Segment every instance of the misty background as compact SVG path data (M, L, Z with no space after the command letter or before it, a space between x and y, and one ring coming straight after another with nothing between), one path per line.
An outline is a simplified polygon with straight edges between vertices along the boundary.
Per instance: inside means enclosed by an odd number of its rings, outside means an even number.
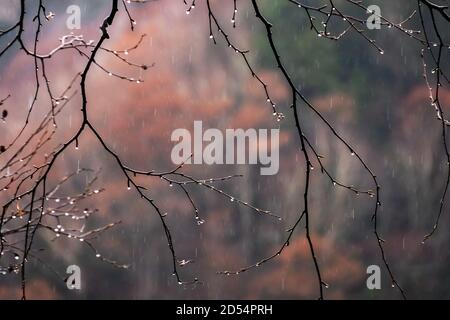
M101 255L131 266L124 270L99 261L89 248L68 239L54 240L42 230L35 248L45 248L39 256L62 275L70 264L80 265L82 272L82 290L68 290L64 282L40 262L30 262L28 277L29 298L90 299L314 299L318 297L317 280L302 224L281 256L267 264L236 276L217 275L218 271L239 269L265 258L278 250L303 207L304 163L291 109L289 90L276 66L261 24L254 16L247 1L238 1L237 28L232 28L233 1L212 1L216 15L239 48L250 50L251 63L269 85L269 91L286 118L279 122L273 116L262 88L247 69L243 60L220 39L215 46L209 37L208 14L203 0L187 15L182 1L161 0L129 6L137 24L134 32L129 31L129 22L122 8L109 32L111 37L104 45L114 50L130 48L146 33L143 43L126 58L141 64L154 65L142 74L104 53L99 54L97 61L117 73L145 80L139 84L123 81L93 67L88 77L87 87L89 116L107 142L129 166L144 169L167 170L174 168L169 155L174 144L169 137L177 127L192 130L194 120L202 120L205 128L258 128L280 128L280 170L275 176L261 176L259 165L187 165L182 169L201 179L242 173L241 178L225 182L217 182L217 186L243 200L280 215L282 221L258 214L200 186L189 186L204 224L198 226L188 201L181 190L155 178L143 180L160 207L166 212L178 258L195 260L179 269L186 282L197 277L201 283L180 286L172 275L171 257L163 229L155 212L134 191L127 191L127 183L115 162L89 134L82 135L79 151L72 148L58 161L51 175L55 180L80 166L102 170L96 185L107 190L85 204L99 209L99 214L89 222L94 225L122 220L120 225L102 235L95 243ZM424 246L420 243L434 223L447 174L440 125L428 98L428 90L423 79L419 44L393 28L367 31L384 50L383 56L358 34L351 32L337 42L317 37L304 12L286 1L260 1L263 13L273 24L275 42L292 77L302 91L362 157L377 176L381 187L379 226L390 266L409 298L450 298L450 242L448 205L444 209L438 232ZM322 276L329 285L324 298L337 299L397 299L401 297L391 283L381 259L371 220L375 200L332 185L314 161L311 191L311 231ZM9 113L8 122L0 125L0 143L12 139L24 121L28 103L34 92L34 61L16 48L0 59L0 97L13 94L7 105ZM305 106L300 105L301 120L310 140L324 157L323 164L341 181L365 189L373 188L370 177L352 155ZM81 29L72 31L94 41L101 35L98 28L110 8L110 0L46 1L46 8L57 15L51 22L46 22L40 43L41 52L47 52L59 44L58 38L71 32L66 27L66 8L74 3L82 8ZM78 54L67 49L52 58L47 67L53 86L62 91L87 62ZM73 135L81 120L79 109L82 100L77 96L60 116L57 140L61 142ZM380 6L383 15L396 22L404 20L415 8L416 2L402 1L370 1ZM0 299L20 298L20 276L0 276ZM0 28L7 26L17 20L19 1L7 0L0 3ZM366 267L376 264L382 268L382 290L367 290ZM349 13L366 18L365 11L334 1ZM443 87L440 102L450 112L450 90ZM87 181L82 177L70 186L79 191ZM47 108L44 96L38 104ZM32 44L33 32L25 33ZM410 24L419 26L416 18ZM448 49L445 53L448 69Z

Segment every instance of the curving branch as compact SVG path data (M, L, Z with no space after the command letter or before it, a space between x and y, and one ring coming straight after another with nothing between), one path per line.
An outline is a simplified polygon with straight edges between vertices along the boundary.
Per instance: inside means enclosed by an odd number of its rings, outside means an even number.
M103 191L105 189L86 190L79 196L67 197L68 201L63 202L59 197L54 199L54 195L61 185L69 181L72 176L64 178L54 189L49 190L49 176L56 162L73 144L78 150L80 137L84 134L91 134L107 153L114 159L126 182L128 190L132 190L155 211L164 230L172 259L173 274L179 284L187 284L199 282L198 278L188 281L183 281L178 268L186 264L186 260L179 260L176 254L173 238L168 224L165 219L166 214L151 196L148 189L136 181L137 176L156 178L168 182L169 187L175 184L180 188L193 207L195 220L198 225L204 224L204 220L200 218L196 204L187 187L193 184L219 194L262 215L280 218L269 211L258 208L243 200L235 197L212 184L217 181L228 181L239 176L231 176L215 178L197 178L182 172L183 164L169 171L141 170L135 169L126 165L121 158L104 140L89 117L89 97L87 93L87 82L91 69L95 66L109 76L139 84L144 81L115 73L99 63L96 58L100 51L106 52L130 67L146 71L153 65L137 64L127 58L129 52L138 49L145 35L132 47L124 50L113 50L103 46L110 37L109 30L120 10L120 2L130 22L132 32L136 23L127 5L131 3L143 3L147 1L124 1L112 0L110 10L100 27L101 34L98 40L86 42L82 36L72 34L64 36L60 39L60 45L47 53L41 54L38 47L39 36L43 27L43 19L49 20L51 15L47 13L43 0L39 1L33 21L36 25L32 51L28 49L23 36L26 13L26 0L21 0L19 21L11 27L1 32L0 37L16 31L16 37L0 51L0 58L17 44L20 50L33 59L35 68L34 73L36 86L33 98L28 110L24 125L13 140L1 149L1 154L7 158L2 164L2 171L7 170L6 174L0 177L4 192L14 191L2 206L0 225L1 253L0 260L1 272L15 272L21 274L22 298L26 299L26 266L30 258L40 261L38 255L33 252L33 243L38 230L53 232L56 238L65 237L77 240L87 245L99 259L119 267L128 266L103 257L91 241L120 222L116 222L88 231L84 231L84 226L78 229L65 226L62 221L69 217L75 221L84 220L95 211L84 209L82 215L78 215L79 209L76 205L80 200ZM78 73L60 96L54 94L49 77L46 72L46 62L56 55L67 50L73 50L86 60L83 70ZM79 92L81 99L81 108L82 122L72 137L45 155L44 161L37 165L39 153L58 134L57 116ZM31 124L30 119L35 108L42 85L42 80L49 99L50 108L48 112L23 143L19 145ZM11 229L10 224L16 220L25 221ZM54 201L62 204L56 208L52 208L49 202ZM9 254L14 256L13 263L4 261ZM72 90L79 79L78 91ZM3 121L8 116L6 110L3 114ZM0 106L10 97L1 100ZM48 222L49 217L54 219L53 223ZM77 175L86 170L77 170Z
M0 59L8 52L18 50L33 61L34 90L23 125L10 141L0 141L0 189L7 199L2 205L0 225L0 274L19 273L21 277L22 297L26 299L27 263L33 259L46 266L33 246L39 231L53 234L53 240L64 237L83 242L100 260L124 268L128 266L105 257L96 249L93 240L121 222L115 222L86 231L85 223L89 216L96 213L96 209L81 209L79 202L107 190L93 188L98 172L81 193L63 197L59 193L61 187L82 174L91 172L91 169L80 169L52 184L49 177L54 170L55 163L71 148L79 149L79 141L83 134L91 136L114 161L127 189L143 200L157 216L164 231L170 254L173 275L180 285L200 282L196 276L193 280L183 280L179 270L192 260L179 259L170 227L165 218L166 214L145 184L137 181L163 180L169 188L176 186L192 208L194 221L200 226L205 222L191 193L191 187L202 188L249 209L258 215L281 220L280 215L258 207L219 188L213 183L231 181L240 175L198 178L183 172L184 164L165 170L131 168L106 141L89 115L89 96L87 92L87 82L94 67L108 76L139 85L145 80L116 72L99 62L98 55L104 53L133 70L148 71L154 64L148 65L129 60L129 53L140 48L145 35L141 35L134 46L119 50L109 48L106 44L112 36L110 30L121 11L128 20L130 32L134 32L136 24L130 5L146 3L146 0L111 0L111 6L100 26L100 34L97 40L86 41L82 35L69 34L60 38L57 47L43 53L39 45L42 30L55 14L47 11L44 0L40 0L32 6L25 0L20 0L20 13L17 21L0 31L0 39L11 39L0 46ZM372 227L383 264L388 272L393 287L397 288L402 297L406 299L406 294L395 277L385 251L385 241L379 233L381 197L381 185L369 164L309 99L295 83L277 43L273 30L277 26L265 16L259 1L253 0L249 2L250 10L264 29L264 38L276 63L276 67L286 83L290 94L290 109L288 114L294 121L304 168L304 185L296 219L287 231L287 237L273 254L237 271L221 271L220 274L237 275L276 259L286 250L295 232L304 223L305 235L317 279L319 299L324 299L324 289L329 286L323 278L312 231L314 214L310 206L312 170L316 164L327 181L356 195L363 194L373 199ZM381 26L397 31L421 47L423 74L429 93L430 102L442 131L442 143L447 163L447 172L438 213L432 231L424 237L423 242L430 238L438 228L444 209L450 182L450 152L447 139L447 129L450 124L441 98L443 87L450 84L445 67L445 56L450 47L443 36L442 25L447 26L450 20L448 7L428 0L417 0L417 9L406 13L401 21L395 22L380 15ZM306 16L310 30L323 40L340 41L351 33L381 54L387 53L366 28L367 8L361 0L325 0L314 6L295 0L286 0ZM322 155L306 130L303 114L307 110L312 111L316 123L324 124L336 143L343 145L365 171L372 184L372 189L362 189L337 179L324 164ZM271 95L271 89L259 74L250 57L251 51L239 48L217 15L211 0L205 0L208 20L209 37L215 45L221 41L240 58L250 74L261 87L274 118L281 122L286 116ZM52 86L52 80L47 70L48 62L67 51L76 52L85 65L73 78L60 94ZM78 95L82 103L77 107L83 121L68 140L52 148L52 143L59 134L58 117ZM5 107L11 95L0 98L1 121L7 124L11 115ZM233 12L229 15L232 27L236 29L240 3L232 1ZM188 15L196 8L197 0L182 0ZM24 34L30 17L32 40L28 42ZM40 108L42 118L36 123L31 121ZM39 97L45 95L47 103L40 103ZM361 15L349 14L347 10L358 11ZM409 27L417 22L420 27Z

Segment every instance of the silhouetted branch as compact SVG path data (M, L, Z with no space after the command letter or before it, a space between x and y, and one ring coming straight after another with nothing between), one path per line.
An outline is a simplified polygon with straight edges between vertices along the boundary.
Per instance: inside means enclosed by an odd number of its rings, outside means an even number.
M227 181L238 176L229 176L217 178L196 178L181 172L183 165L164 172L157 172L153 170L144 171L128 167L121 158L105 141L95 127L88 115L89 101L86 84L87 79L93 66L98 68L108 75L138 84L144 80L121 75L111 71L96 60L97 54L102 51L112 56L129 67L146 71L154 65L138 64L130 61L127 57L130 52L139 48L145 35L142 35L136 45L124 50L113 50L104 46L105 42L110 39L109 28L114 22L119 10L119 0L111 0L111 8L108 15L100 26L101 34L98 40L86 42L81 35L70 34L62 37L58 46L47 53L40 53L38 49L39 36L43 27L43 19L49 20L43 0L39 1L33 21L36 24L32 50L28 49L23 38L24 23L27 10L25 0L21 0L19 21L9 28L0 33L0 37L15 31L17 36L0 51L0 57L15 45L34 61L34 76L36 85L24 124L14 139L6 146L2 147L1 154L9 156L1 167L8 172L0 178L0 182L4 182L1 190L7 191L13 189L13 193L3 205L0 224L1 253L0 260L1 272L16 272L21 274L22 298L26 299L26 266L30 258L38 256L31 251L38 230L46 230L54 234L53 242L61 237L77 240L87 245L94 253L96 257L117 267L128 267L103 256L91 242L103 233L121 222L112 223L89 231L84 231L85 223L81 226L67 226L63 222L68 219L72 222L85 221L95 210L84 209L80 212L77 203L83 199L104 191L104 189L91 190L89 185L82 195L67 197L67 201L55 196L60 186L85 170L81 170L61 180L57 186L49 190L49 176L57 160L62 157L71 146L75 145L75 149L79 149L79 140L82 134L91 134L107 153L114 159L126 182L128 191L133 189L156 213L164 230L172 259L173 273L179 285L199 282L197 277L190 281L182 281L178 268L186 264L177 257L171 231L165 219L166 214L151 196L147 188L134 180L138 175L161 179L171 186L175 184L180 187L194 209L196 222L199 226L205 221L199 217L197 206L187 187L192 184L205 188L251 209L260 214L281 218L269 211L258 208L243 200L236 197L211 184L218 181ZM46 62L57 54L67 50L73 50L86 60L83 70L77 74L60 96L55 95L46 68ZM58 131L57 116L79 91L81 98L81 109L82 121L72 137L45 155L43 160L36 159L45 146L54 138ZM49 100L50 109L41 121L21 143L22 139L30 125L30 119L37 102L42 80ZM132 16L127 4L134 3L143 3L147 1L120 1L130 22L132 32L136 23ZM3 266L4 256L13 255L14 261ZM79 79L79 90L73 92L72 88ZM25 221L11 228L10 225L16 221ZM53 208L50 204L53 200L59 204ZM0 101L1 106L9 96ZM3 121L8 116L5 111Z
M311 171L313 166L308 149L312 152L320 167L322 172L328 177L331 183L345 188L357 194L366 194L375 199L373 215L372 214L373 227L382 260L389 274L393 286L397 287L404 298L405 294L392 272L386 257L383 245L384 241L381 237L378 230L378 214L381 203L380 196L380 186L376 176L362 158L325 118L309 101L296 86L282 60L281 55L276 47L272 30L273 26L263 15L256 0L251 0L253 12L263 25L266 32L266 38L276 62L278 68L289 86L291 93L291 106L300 142L300 146L304 157L305 177L305 183L303 197L303 209L299 212L299 216L292 228L288 230L289 234L286 240L274 254L238 271L223 271L218 273L228 275L241 273L272 260L281 254L288 245L293 233L304 217L305 221L306 237L316 272L319 288L319 299L324 299L323 287L329 287L322 278L311 235L310 220L311 214L308 203L310 190ZM353 186L336 181L322 164L321 158L309 141L306 134L302 128L299 107L299 101L314 112L322 123L326 125L336 139L347 147L350 154L356 158L371 177L374 185L374 190L360 191ZM318 36L334 40L338 40L352 29L359 34L382 54L384 50L366 35L365 31L358 28L356 24L365 24L366 19L351 16L344 13L336 7L332 1L328 1L329 5L325 5L314 7L302 4L297 1L288 0L305 11L308 17L311 29L316 32ZM256 78L263 87L268 101L272 104L274 113L283 115L279 120L284 119L284 114L276 112L274 101L270 98L268 86L260 78L251 66L247 57L248 51L241 50L236 47L220 25L213 11L209 0L207 2L210 31L210 36L216 45L216 39L212 30L212 26L216 27L219 33L229 47L242 56L252 76ZM349 24L348 28L335 37L327 31L331 17L338 17L345 21ZM401 25L414 17L414 13L401 23L395 24L383 18L383 25L395 26L415 39L415 31L404 29ZM326 17L322 24L323 30L319 30L314 23L316 19L312 13L317 13ZM363 6L358 2L348 1L354 5Z
M279 215L260 208L219 188L213 183L228 181L241 176L233 175L216 178L197 178L182 171L184 164L165 171L131 168L105 140L89 116L89 97L86 83L92 69L97 68L108 76L137 84L145 80L114 72L97 60L98 53L104 53L132 70L147 71L153 66L132 61L128 57L129 53L140 48L145 35L141 35L136 44L127 49L117 50L107 48L106 43L111 38L110 29L121 10L129 21L131 33L135 30L136 21L129 5L148 2L144 0L111 0L111 7L100 27L101 34L97 40L86 41L82 35L69 34L61 37L57 46L44 53L38 48L44 24L55 15L46 10L44 0L40 0L30 7L25 0L20 0L20 13L17 20L0 32L0 39L7 36L10 40L0 47L0 58L15 48L33 60L33 94L26 113L25 121L11 141L0 141L0 189L8 198L2 206L0 225L0 274L20 273L23 299L26 297L26 265L30 259L41 260L33 250L34 239L39 230L51 232L54 241L64 237L82 242L101 260L123 268L128 266L107 258L95 248L93 240L119 223L115 222L86 231L85 223L89 216L96 213L96 209L80 209L79 202L106 190L92 188L96 178L90 181L82 193L63 198L58 195L60 188L82 173L91 172L86 168L62 178L53 188L49 178L57 161L72 147L79 148L79 140L83 134L90 135L115 162L127 189L143 200L156 214L164 231L170 253L173 274L179 284L198 283L198 277L188 282L182 279L178 269L192 261L178 259L171 231L165 218L166 214L146 186L147 181L159 179L167 183L168 187L177 187L192 207L197 225L204 223L195 200L190 191L192 187L202 188L250 209L257 214L282 219ZM294 81L272 31L274 26L264 14L257 0L252 0L250 9L264 29L264 38L290 93L290 116L294 121L304 168L304 188L296 219L287 231L288 235L277 250L271 255L237 271L220 271L224 275L239 274L273 260L284 252L298 227L304 222L305 234L315 271L320 299L324 299L324 290L328 285L323 278L315 248L312 228L314 213L310 208L311 178L315 164L330 183L358 195L363 194L373 198L372 227L381 257L392 283L405 299L405 294L392 271L385 252L384 241L379 231L379 209L381 205L380 183L367 162L309 99ZM428 88L431 105L442 128L442 140L447 162L446 182L441 199L438 214L432 231L424 237L424 242L436 232L443 212L450 182L450 154L447 141L447 128L450 124L444 113L445 108L441 100L442 86L450 84L444 65L444 54L450 47L442 35L441 24L450 22L448 7L428 0L417 0L417 9L406 13L398 23L379 15L381 26L398 31L422 47L423 75ZM306 16L310 30L320 38L337 41L352 33L383 55L386 51L366 30L368 8L361 1L351 0L327 0L313 6L296 0L286 0ZM335 141L344 146L350 155L356 159L372 181L372 189L366 190L338 180L325 166L320 146L315 145L305 129L305 121L303 115L307 109L316 117L312 120L325 125ZM242 60L250 74L262 88L273 115L278 122L286 117L271 95L271 91L250 60L250 51L238 47L215 12L211 0L206 0L210 40L216 45L221 40ZM54 88L47 67L48 60L67 51L77 52L85 65L59 95ZM81 123L70 138L54 147L50 145L58 134L58 116L78 94L81 98ZM238 1L232 0L231 26L235 29L238 16ZM31 120L37 106L44 108L43 118L33 125ZM183 0L188 15L196 8L196 0ZM31 17L31 30L24 24L30 10L35 10ZM1 120L6 123L11 115L2 107ZM420 19L420 29L406 27L416 19ZM33 35L31 43L25 42L24 29ZM43 94L49 101L42 106L37 99ZM347 13L347 7L361 12L361 16ZM0 106L7 104L10 94L0 100ZM138 182L138 177L146 182Z

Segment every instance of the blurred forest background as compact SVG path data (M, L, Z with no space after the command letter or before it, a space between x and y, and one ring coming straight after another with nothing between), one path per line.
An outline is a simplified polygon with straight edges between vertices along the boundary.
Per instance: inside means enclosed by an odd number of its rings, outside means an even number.
M198 177L211 177L239 173L244 178L220 183L221 187L246 201L283 216L282 221L258 215L218 195L196 187L191 188L205 223L199 226L193 218L192 209L180 190L160 181L149 181L152 194L166 213L179 259L196 260L180 269L184 279L200 278L201 284L179 286L172 275L170 255L163 230L154 211L132 191L127 191L126 182L113 161L89 135L83 135L78 152L72 149L59 160L52 174L55 178L76 170L77 166L102 169L97 186L107 189L88 204L100 210L98 223L121 220L122 224L104 234L95 242L102 255L131 266L125 270L100 262L89 249L68 239L53 241L42 231L37 247L47 248L39 255L63 275L69 264L78 264L82 271L82 290L68 290L62 281L37 261L29 269L29 298L97 299L101 298L150 299L283 299L318 298L316 277L303 229L299 228L286 251L276 260L238 276L220 276L217 271L237 269L260 260L278 250L302 206L304 167L289 103L289 92L278 71L268 47L262 26L247 7L248 1L238 1L237 28L232 28L233 1L213 1L216 13L240 47L251 51L251 59L270 86L270 90L286 118L278 123L265 100L264 92L245 67L243 60L221 41L215 47L209 38L208 15L202 0L188 16L181 0L159 1L130 6L137 23L135 32L130 32L126 15L122 11L110 30L111 38L104 46L118 50L133 46L142 34L147 34L140 48L129 53L129 59L142 64L156 64L142 75L102 53L97 60L116 72L145 80L140 84L121 81L94 67L88 78L89 115L109 145L132 167L163 170L171 168L171 132L178 127L192 130L193 120L203 120L205 128L281 128L280 172L273 176L260 176L258 166L206 165L189 165L184 169ZM320 38L311 30L305 13L286 1L260 1L263 12L273 24L276 43L295 81L309 98L361 155L379 178L381 190L380 232L385 240L388 260L409 298L450 298L450 240L448 206L444 211L439 232L423 246L421 240L434 224L445 179L445 166L440 127L428 99L428 91L423 79L419 45L393 28L369 31L386 53L382 55L356 34L350 33L338 42ZM329 285L324 298L339 299L400 299L383 267L370 219L375 199L332 186L319 170L313 170L311 208L312 234L324 279ZM27 105L34 91L33 60L17 50L10 52L0 60L0 97L13 93L7 104L9 115L7 125L0 124L0 142L11 140L23 123ZM303 111L302 121L329 170L345 182L366 189L371 187L370 177L356 161L308 111ZM40 45L43 52L58 45L58 38L70 32L65 25L68 5L77 4L82 8L82 29L73 32L83 34L86 39L99 39L98 27L110 8L110 1L64 0L47 2L47 8L57 14L51 23L46 23ZM85 64L85 60L74 52L66 51L52 58L48 68L54 86L61 91ZM373 1L369 4L379 4L383 15L398 23L415 9L416 1ZM59 143L71 136L80 121L78 96L59 118ZM0 277L0 299L20 298L19 276ZM7 0L0 3L0 26L6 26L17 19L19 1ZM368 290L366 286L366 267L373 264L382 267L382 290ZM442 102L449 113L450 93L442 91ZM86 181L81 179L70 187L78 191ZM355 15L365 16L364 12L354 7ZM341 0L335 3L349 9Z

